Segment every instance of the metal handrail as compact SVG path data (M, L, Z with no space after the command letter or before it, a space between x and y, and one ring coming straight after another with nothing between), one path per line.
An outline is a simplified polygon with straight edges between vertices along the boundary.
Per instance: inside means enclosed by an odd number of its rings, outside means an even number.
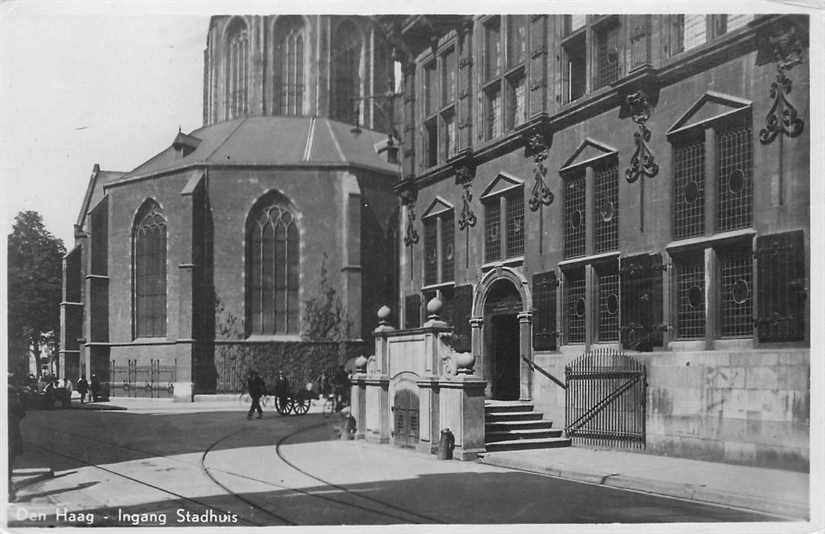
M522 355L521 357L528 365L532 370L536 371L536 370L555 383L563 389L567 389L567 385L547 371L542 368L532 361L526 357Z

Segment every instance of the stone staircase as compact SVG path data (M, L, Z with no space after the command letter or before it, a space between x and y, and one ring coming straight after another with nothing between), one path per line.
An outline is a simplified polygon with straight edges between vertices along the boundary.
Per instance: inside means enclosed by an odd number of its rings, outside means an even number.
M534 410L531 403L519 401L506 401L486 400L485 405L485 444L487 452L511 450L564 447L570 446L571 442L570 438L562 437L563 431L552 427L552 422L543 419L543 414Z

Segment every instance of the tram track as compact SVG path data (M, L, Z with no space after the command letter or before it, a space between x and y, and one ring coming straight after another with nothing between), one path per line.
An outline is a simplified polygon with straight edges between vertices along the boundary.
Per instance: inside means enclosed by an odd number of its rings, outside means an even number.
M298 429L280 438L275 445L275 454L278 460L296 472L325 486L333 489L348 498L336 497L320 494L315 491L292 487L234 471L208 465L209 454L214 452L217 446L248 430L244 428L227 433L209 444L200 456L199 467L203 474L227 496L283 525L295 525L299 523L261 503L234 491L226 482L218 479L218 474L246 480L271 487L276 490L290 492L321 501L326 504L354 510L382 518L398 524L446 523L440 520L352 490L327 480L302 468L284 456L282 445L299 434L329 425L327 421ZM108 467L104 467L84 458L32 443L36 447L42 450L142 485L189 503L210 508L220 513L237 513L239 521L252 526L272 525L273 523L250 518L227 506L217 507L203 501L137 478ZM168 456L164 453L97 439L93 440L82 434L68 430L59 432L65 437L91 442L104 448L120 449L129 453L163 459L169 462L193 467L195 463Z

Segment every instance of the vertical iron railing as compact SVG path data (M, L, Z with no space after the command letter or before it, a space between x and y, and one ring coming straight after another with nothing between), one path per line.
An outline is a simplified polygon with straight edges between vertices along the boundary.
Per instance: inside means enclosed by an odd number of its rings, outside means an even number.
M618 448L645 448L646 370L644 364L614 349L601 348L586 353L565 367L566 391L565 396L566 434L578 445Z

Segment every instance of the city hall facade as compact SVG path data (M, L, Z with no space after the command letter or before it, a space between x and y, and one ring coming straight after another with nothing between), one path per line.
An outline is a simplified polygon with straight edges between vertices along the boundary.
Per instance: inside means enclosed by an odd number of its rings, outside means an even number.
M642 388L635 402L641 411L634 436L615 431L613 442L639 437L646 451L714 460L807 469L809 454L809 169L807 18L803 16L673 15L585 15L415 16L385 21L392 44L405 53L402 179L397 188L402 204L399 307L401 332L427 328L431 298L442 301L439 318L453 328L445 354L472 352L486 403L485 440L466 446L491 451L495 407L523 403L569 433L597 425L600 417L625 417L632 375ZM401 338L387 337L388 405L404 403L402 417L388 423L390 437L398 424L435 444L437 425L423 431L424 418L452 417L427 378L446 374L426 361L404 384L395 377L392 342ZM572 394L571 383L611 372L614 386ZM628 367L614 372L604 359L614 353ZM584 443L608 444L594 431ZM576 413L576 401L592 403ZM601 416L599 402L614 411ZM455 421L477 416L466 410Z

